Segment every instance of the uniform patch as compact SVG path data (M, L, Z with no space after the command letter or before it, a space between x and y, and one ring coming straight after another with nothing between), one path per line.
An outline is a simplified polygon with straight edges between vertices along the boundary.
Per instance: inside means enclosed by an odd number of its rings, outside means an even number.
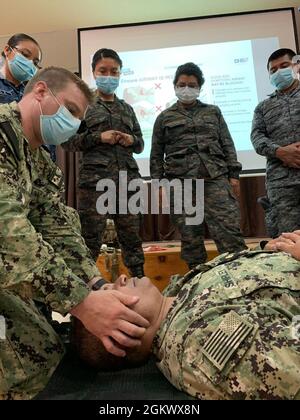
M57 168L56 169L56 170L52 178L51 177L51 182L58 187L60 187L63 181L63 179L61 171Z
M209 338L202 350L203 355L220 371L222 370L230 358L238 348L240 345L254 329L254 325L251 324L232 310L225 317L217 329Z
M0 340L5 340L6 338L6 322L4 316L0 315Z
M235 286L235 284L232 277L225 267L219 267L217 270L218 274L221 278L223 283L226 288L233 287Z

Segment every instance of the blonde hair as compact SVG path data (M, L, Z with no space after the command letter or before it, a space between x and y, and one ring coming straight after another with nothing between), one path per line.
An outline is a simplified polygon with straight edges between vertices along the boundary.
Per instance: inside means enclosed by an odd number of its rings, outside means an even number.
M70 83L72 83L76 85L84 95L88 102L91 103L93 102L94 96L92 92L86 83L76 75L70 71L64 68L51 66L43 69L37 72L35 76L28 82L24 91L24 95L30 93L33 89L36 83L40 81L44 81L53 93L55 94L61 91Z

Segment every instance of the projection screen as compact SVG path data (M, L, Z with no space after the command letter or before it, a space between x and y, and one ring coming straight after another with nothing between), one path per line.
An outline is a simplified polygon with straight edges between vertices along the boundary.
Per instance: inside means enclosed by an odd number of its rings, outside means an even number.
M123 62L123 66L120 85L116 93L118 97L124 99L133 106L142 129L145 142L145 148L143 154L135 155L143 177L149 177L149 160L151 145L152 128L157 115L176 101L173 85L174 74L178 65L191 61L199 65L204 74L205 83L201 91L200 100L220 107L233 138L244 173L252 173L263 172L265 167L265 159L254 152L250 139L251 123L255 106L274 90L269 81L266 65L268 57L274 50L284 47L297 50L297 41L294 20L294 8L201 18L192 18L177 20L78 29L79 65L81 76L91 87L95 88L91 67L92 56L99 48L112 48L118 52Z

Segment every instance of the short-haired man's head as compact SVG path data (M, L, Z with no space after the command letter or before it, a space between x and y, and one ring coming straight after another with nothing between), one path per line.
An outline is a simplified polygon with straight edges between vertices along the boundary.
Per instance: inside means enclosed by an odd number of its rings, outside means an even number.
M267 66L268 71L269 69L269 64L273 61L285 56L286 54L292 61L292 59L296 54L293 50L286 48L282 48L273 52L268 59Z
M13 48L17 47L20 42L25 41L30 41L37 45L41 53L41 49L38 43L35 39L28 35L23 33L17 33L10 37L8 41L7 40L7 45ZM3 51L2 51L1 55L5 58L5 55Z
M175 87L176 85L178 80L181 75L194 76L197 80L200 88L202 87L205 81L203 74L203 73L199 67L195 64L191 62L189 62L179 66L176 71L173 83Z
M111 49L103 48L98 50L97 50L94 55L92 61L92 70L94 73L97 63L104 58L110 58L114 60L119 64L121 70L122 68L122 61L117 52Z
M69 70L63 68L51 66L43 69L37 72L35 76L29 81L25 88L24 95L30 93L33 89L36 83L41 81L45 82L53 94L56 94L64 89L67 85L71 83L75 84L78 88L83 94L89 103L93 102L94 95L86 83L80 78Z
M139 347L131 349L126 349L126 357L118 357L108 352L104 347L101 341L96 337L87 331L83 325L78 319L74 318L72 324L73 324L71 341L74 348L83 362L94 368L101 370L118 370L140 366L144 364L148 359L150 354L149 352L145 353L141 351Z

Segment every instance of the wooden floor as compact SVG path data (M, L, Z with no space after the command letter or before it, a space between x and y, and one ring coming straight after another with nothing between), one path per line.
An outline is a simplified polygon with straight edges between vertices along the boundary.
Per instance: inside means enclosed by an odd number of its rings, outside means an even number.
M161 290L165 288L169 282L171 276L175 274L183 275L188 271L188 267L184 261L180 258L180 242L174 241L167 242L147 242L143 243L143 247L145 256L145 263L144 267L145 275L150 278L153 283ZM105 279L109 281L113 281L121 274L129 274L127 269L122 262L121 254L113 255L108 253L103 255L100 255L97 261L97 265ZM215 258L218 254L214 241L206 239L205 244L208 256L208 260ZM244 240L249 248L254 248L259 245L260 241L266 238L248 238Z

